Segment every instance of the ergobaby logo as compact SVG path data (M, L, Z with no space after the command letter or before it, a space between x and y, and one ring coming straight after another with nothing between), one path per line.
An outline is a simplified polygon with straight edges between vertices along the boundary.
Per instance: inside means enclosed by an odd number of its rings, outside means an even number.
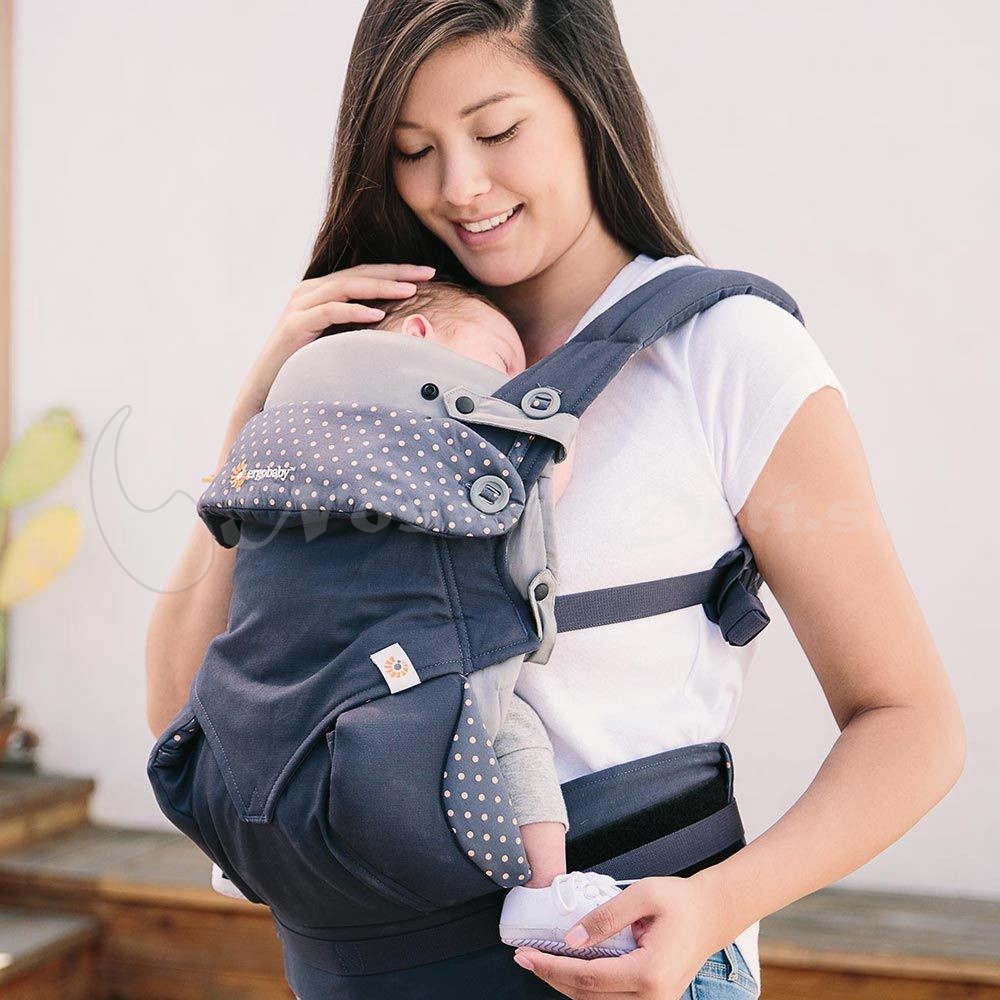
M260 480L272 478L284 481L291 470L287 467L278 467L272 466L265 468L259 468L249 469L244 458L235 466L230 475L230 487L239 488L248 480Z
M370 658L381 673L392 693L406 689L420 683L420 679L408 655L399 643L394 643L374 653L370 654Z

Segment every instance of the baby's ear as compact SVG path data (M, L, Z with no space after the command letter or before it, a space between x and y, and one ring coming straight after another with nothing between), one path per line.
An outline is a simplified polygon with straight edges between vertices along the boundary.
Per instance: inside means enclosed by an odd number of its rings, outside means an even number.
M422 313L412 313L405 318L402 323L399 331L406 335L421 338L425 338L433 333L433 327L429 320Z

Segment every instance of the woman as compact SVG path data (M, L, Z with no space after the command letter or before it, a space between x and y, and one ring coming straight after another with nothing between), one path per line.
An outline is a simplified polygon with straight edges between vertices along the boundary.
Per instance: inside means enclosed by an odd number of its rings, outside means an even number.
M581 930L593 943L633 923L641 946L626 957L588 961L502 946L383 978L322 976L313 969L288 969L290 982L305 1000L320 996L639 997L661 1000L754 995L760 990L755 929L760 918L858 868L902 835L949 790L964 766L964 732L953 692L877 506L860 443L835 377L800 324L773 303L742 294L725 300L633 358L580 422L576 465L557 519L562 589L572 592L701 570L745 537L817 675L841 733L809 789L779 821L744 849L688 878L644 878L592 913ZM522 337L528 365L544 357L637 284L674 265L700 263L664 195L644 102L626 62L610 0L372 0L365 10L350 58L333 167L331 200L308 270L241 388L220 453L220 467L238 430L261 407L278 368L293 352L334 326L369 324L382 314L361 303L405 298L434 273L421 262L479 288L508 314ZM725 739L738 705L750 649L729 647L696 609L562 635L548 665L527 664L516 689L538 711L552 736L562 781L635 757L696 742ZM156 735L183 704L210 640L225 628L235 550L220 550L200 524L155 611L147 639L148 719ZM609 532L595 531L590 514L595 493L635 515Z

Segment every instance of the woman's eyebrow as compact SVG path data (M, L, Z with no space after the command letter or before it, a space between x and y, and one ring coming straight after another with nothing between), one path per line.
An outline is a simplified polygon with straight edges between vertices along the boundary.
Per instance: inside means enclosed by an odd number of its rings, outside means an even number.
M487 106L510 98L524 96L520 94L508 91L501 91L474 103L461 110L459 114L462 119ZM401 120L396 123L395 128L410 129L418 129L422 127L416 123L404 120Z

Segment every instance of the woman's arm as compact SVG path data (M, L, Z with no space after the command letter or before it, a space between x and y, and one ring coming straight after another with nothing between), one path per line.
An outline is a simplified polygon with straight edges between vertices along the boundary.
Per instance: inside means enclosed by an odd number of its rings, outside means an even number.
M737 519L771 592L780 604L821 685L841 733L811 784L784 816L740 852L695 876L723 900L724 925L719 932L720 947L756 920L852 872L893 843L937 803L955 783L965 764L965 735L957 701L927 625L901 565L875 497L862 445L840 393L826 386L807 398L780 438Z
M567 996L628 992L643 1000L678 1000L707 957L727 945L750 924L853 871L898 839L946 794L964 768L964 729L955 696L877 505L862 446L840 393L826 386L806 399L781 435L737 519L772 593L781 605L820 682L841 733L812 783L785 815L754 841L722 862L686 878L656 877L641 879L590 913L566 937L571 945L593 944L632 924L640 947L622 958L584 960L519 948L514 959Z
M232 586L232 579L237 550L220 547L201 521L197 520L180 560L154 607L147 633L146 647L147 721L154 737L159 736L187 699L192 681L212 639L226 628ZM252 406L232 413L215 472L224 465L230 448L241 428L252 415Z
M166 589L155 605L146 637L147 722L154 736L159 736L189 697L191 684L212 639L226 629L237 548L223 549L199 520ZM327 327L376 320L386 315L383 309L374 310L355 300L405 299L415 294L416 282L431 279L434 268L407 264L360 264L319 277L302 280L295 288L283 312L240 389L221 450L217 471L224 465L231 445L246 422L261 409L280 367L297 350L316 339Z

